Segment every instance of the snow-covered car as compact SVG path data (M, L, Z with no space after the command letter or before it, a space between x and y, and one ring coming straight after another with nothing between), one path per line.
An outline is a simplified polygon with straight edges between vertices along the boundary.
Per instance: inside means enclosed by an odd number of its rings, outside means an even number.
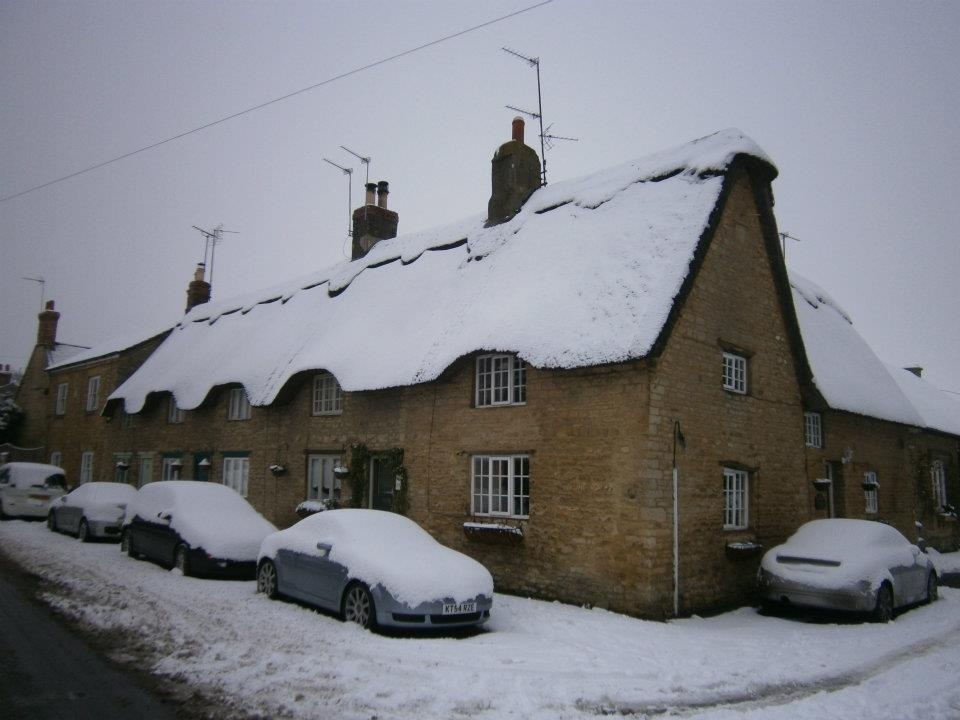
M0 520L9 517L27 517L46 518L51 502L66 493L66 480L64 470L57 466L47 464L24 462L11 462L0 466Z
M770 549L763 557L758 573L760 601L769 608L785 605L869 613L874 621L885 622L892 618L896 609L913 604L937 600L938 580L936 571L928 557L893 527L879 522L853 519L823 519L805 523L783 544Z
M117 482L89 482L81 485L69 493L52 502L47 518L47 526L54 531L73 533L83 542L93 538L104 538L119 539L126 508L137 494L137 490L129 484Z
M369 628L375 626L401 628L449 627L480 625L489 618L493 599L493 580L488 570L476 561L436 541L416 523L400 515L384 511L360 509L337 509L311 515L285 530L274 533L263 541L258 558L257 589L269 597L287 596L340 614L342 618Z
M141 488L127 507L121 534L121 549L133 557L145 557L166 566L178 568L182 574L245 578L254 578L258 551L264 538L277 530L233 489L219 483L187 480L170 480L150 483Z

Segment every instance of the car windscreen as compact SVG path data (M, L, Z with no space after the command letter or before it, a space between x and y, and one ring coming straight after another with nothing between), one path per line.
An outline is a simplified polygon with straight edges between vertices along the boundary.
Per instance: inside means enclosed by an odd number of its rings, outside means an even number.
M44 480L42 484L34 484L38 487L51 487L65 489L66 485L66 480L63 474L56 473L50 475Z

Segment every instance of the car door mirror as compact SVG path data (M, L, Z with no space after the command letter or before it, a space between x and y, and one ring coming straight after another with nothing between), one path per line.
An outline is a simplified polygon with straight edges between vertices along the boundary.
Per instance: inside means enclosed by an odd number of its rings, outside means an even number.
M62 504L66 504L67 502L67 497L65 496L61 496L59 499L60 503Z
M157 513L158 519L165 524L169 524L172 518L171 512L167 511L162 511Z
M318 542L316 546L318 551L318 557L323 558L327 558L332 548L332 546L326 543Z

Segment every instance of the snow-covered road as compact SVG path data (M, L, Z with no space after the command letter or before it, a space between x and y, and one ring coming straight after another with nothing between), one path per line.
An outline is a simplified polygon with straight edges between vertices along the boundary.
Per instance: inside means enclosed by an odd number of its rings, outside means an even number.
M116 545L85 545L31 522L0 522L0 547L9 557L48 581L44 601L95 629L118 631L132 638L127 650L118 652L159 674L190 685L222 705L267 717L314 718L586 718L608 713L661 714L716 718L958 718L960 708L960 591L942 588L939 602L905 612L889 625L812 623L760 616L749 607L708 619L693 618L665 623L643 621L604 611L498 595L487 631L463 638L440 637L418 638L380 636L292 603L271 601L255 593L255 583L194 579L122 555Z

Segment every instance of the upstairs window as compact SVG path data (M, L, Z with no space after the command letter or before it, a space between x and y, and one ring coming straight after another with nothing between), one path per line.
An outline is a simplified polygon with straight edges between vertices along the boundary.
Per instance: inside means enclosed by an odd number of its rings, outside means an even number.
M946 469L945 465L941 460L933 461L931 469L931 475L933 488L933 495L935 506L938 511L944 511L948 505L947 490Z
M822 433L821 414L814 412L804 412L805 441L806 447L813 448L822 448Z
M245 391L242 387L240 388L232 388L229 393L228 420L248 420L251 416L251 407Z
M740 394L746 394L747 390L747 359L742 355L729 352L723 352L723 361L722 384L723 389Z
M475 403L477 407L517 404L524 404L526 400L526 363L514 355L502 354L478 356L476 363L476 396Z
M168 400L167 413L167 422L171 424L178 424L184 422L185 412L177 405L175 397L171 394Z
M100 376L93 376L88 379L85 409L88 412L94 412L98 409L99 403L100 380Z
M749 520L748 511L749 474L745 471L729 468L723 468L724 494L724 529L747 529Z
M524 518L529 517L529 457L524 455L502 456L483 456L473 456L472 481L472 514Z
M313 381L312 410L312 415L335 415L342 413L342 393L338 381L331 373L325 372L315 376Z
M57 388L56 402L55 407L55 414L59 416L65 415L68 395L68 383L60 383Z
M864 473L863 484L865 496L865 512L869 514L874 514L878 513L878 482L876 472L872 471L868 471Z

